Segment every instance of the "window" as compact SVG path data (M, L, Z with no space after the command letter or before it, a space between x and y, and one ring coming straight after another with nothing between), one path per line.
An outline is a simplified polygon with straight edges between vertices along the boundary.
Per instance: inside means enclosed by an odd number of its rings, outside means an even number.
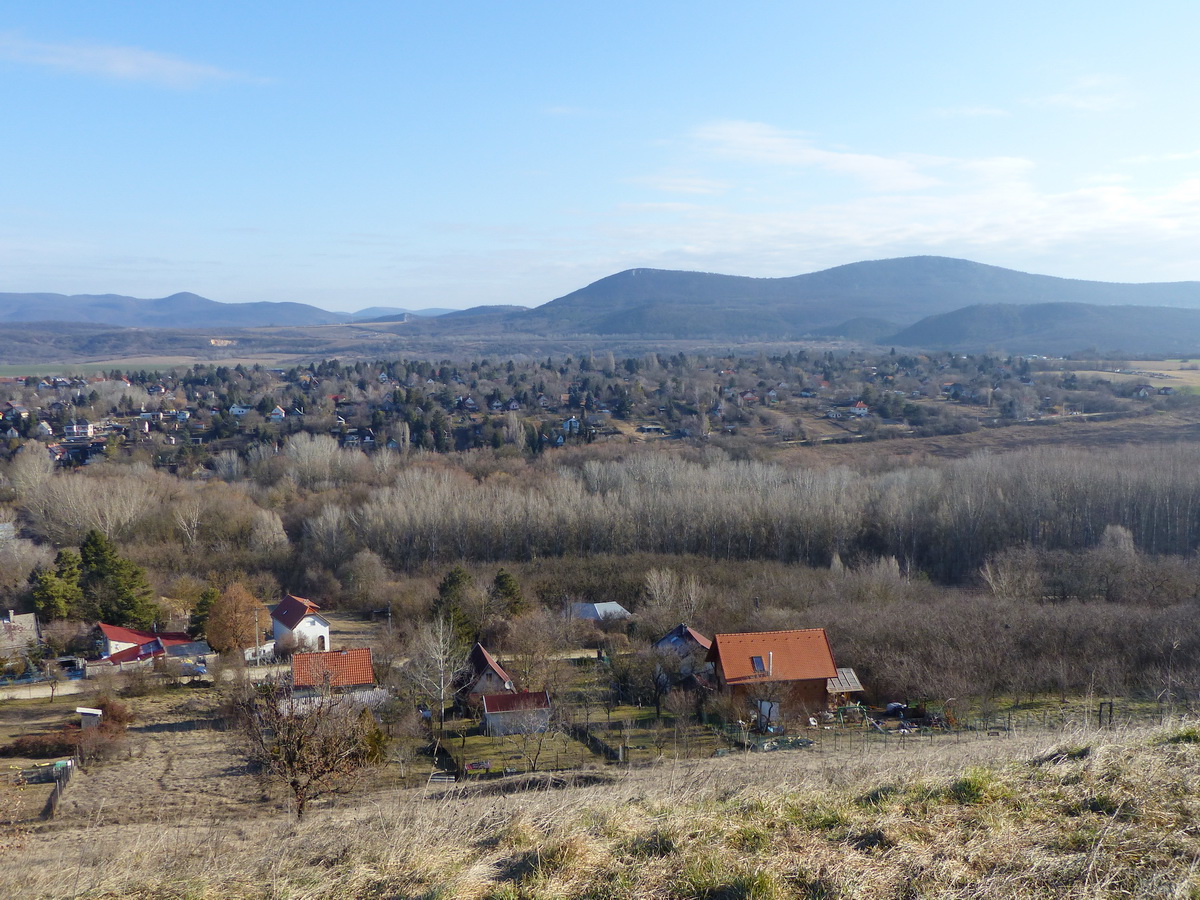
M751 659L752 666L756 674L765 674L766 670L762 656L753 656Z

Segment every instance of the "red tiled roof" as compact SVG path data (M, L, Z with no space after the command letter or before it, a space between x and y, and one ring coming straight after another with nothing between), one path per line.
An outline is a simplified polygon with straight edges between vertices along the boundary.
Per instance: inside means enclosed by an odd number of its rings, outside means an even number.
M156 641L150 641L140 645L136 645L114 653L107 657L107 661L115 665L121 663L138 661L163 655L165 651L162 644Z
M109 642L144 644L156 639L162 642L163 647L192 642L193 638L186 633L158 632L133 629L99 623L98 627Z
M547 691L514 693L490 694L482 696L483 709L485 714L491 714L533 710L550 709L550 703Z
M371 649L359 648L315 653L297 653L292 656L292 678L294 687L313 687L326 685L327 678L329 687L347 687L374 684L375 680L372 665Z
M726 682L732 684L762 681L791 681L833 678L837 676L837 669L825 629L818 629L716 635L707 657L708 661L719 662Z
M290 630L294 630L304 618L320 608L317 604L307 599L288 594L273 608L271 616Z

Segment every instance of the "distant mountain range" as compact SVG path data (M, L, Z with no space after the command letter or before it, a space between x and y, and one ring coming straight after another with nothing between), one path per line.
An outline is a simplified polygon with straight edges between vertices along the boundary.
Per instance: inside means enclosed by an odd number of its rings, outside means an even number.
M450 311L443 309L412 311L391 307L372 307L352 313L331 312L310 305L290 302L220 303L189 292L183 292L159 299L141 299L115 294L93 295L66 295L50 293L0 293L0 322L40 322L63 321L99 324L120 327L166 328L183 329L223 327L304 326L369 321L381 319L402 320L408 316L436 317Z
M921 256L856 263L788 278L760 278L652 269L633 269L614 274L536 308L489 306L460 311L438 310L407 311L379 306L354 313L336 313L297 303L218 303L187 292L152 301L112 295L0 294L0 323L65 321L127 327L185 329L285 327L372 322L393 334L478 342L506 338L550 339L579 338L722 342L833 339L925 349L1002 350L1018 353L1063 353L1092 348L1109 353L1200 353L1200 282L1125 284L1076 280L1024 273L960 259Z

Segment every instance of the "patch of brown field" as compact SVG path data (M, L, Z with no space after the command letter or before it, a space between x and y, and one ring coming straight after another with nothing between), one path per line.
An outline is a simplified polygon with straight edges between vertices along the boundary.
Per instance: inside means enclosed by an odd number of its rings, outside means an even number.
M69 723L79 721L74 709L80 705L86 705L89 698L80 695L58 696L53 703L43 699L6 701L0 704L0 745L8 744L19 736L55 730ZM42 811L53 789L50 783L18 785L13 780L23 770L48 761L24 757L0 757L0 837L5 826L13 826L36 819Z
M0 891L14 897L355 898L359 897L524 898L646 898L923 897L1193 897L1200 886L1200 731L1177 727L1168 731L1042 735L991 741L948 742L871 754L819 754L801 751L672 764L618 773L611 783L484 796L453 788L437 794L419 790L363 792L351 803L322 804L300 823L272 809L227 818L167 815L115 823L100 811L28 836L0 870ZM129 762L140 769L157 756L135 753ZM158 784L145 784L142 792L162 795Z
M925 458L963 458L983 451L1006 452L1041 446L1110 447L1121 444L1146 445L1200 440L1200 411L1181 410L1177 411L1157 411L1144 416L1103 421L1081 416L1066 416L1034 423L988 428L965 434L924 437L906 437L851 444L832 444L792 447L781 450L776 458L790 462L820 465L853 465L867 458L908 459L918 463Z

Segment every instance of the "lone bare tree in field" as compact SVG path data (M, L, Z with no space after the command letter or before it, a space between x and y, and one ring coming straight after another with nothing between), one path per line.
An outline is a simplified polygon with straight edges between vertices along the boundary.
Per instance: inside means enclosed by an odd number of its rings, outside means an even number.
M326 690L313 697L295 697L287 685L276 681L268 681L256 687L247 685L234 702L235 717L249 757L269 777L286 785L294 798L298 818L302 818L310 800L343 784L365 768L383 761L386 739L366 709Z
M411 641L409 649L409 662L402 670L403 676L414 688L418 694L437 707L437 719L440 732L444 727L446 702L453 693L454 680L467 666L468 651L458 638L452 624L448 618L439 617L421 627Z

